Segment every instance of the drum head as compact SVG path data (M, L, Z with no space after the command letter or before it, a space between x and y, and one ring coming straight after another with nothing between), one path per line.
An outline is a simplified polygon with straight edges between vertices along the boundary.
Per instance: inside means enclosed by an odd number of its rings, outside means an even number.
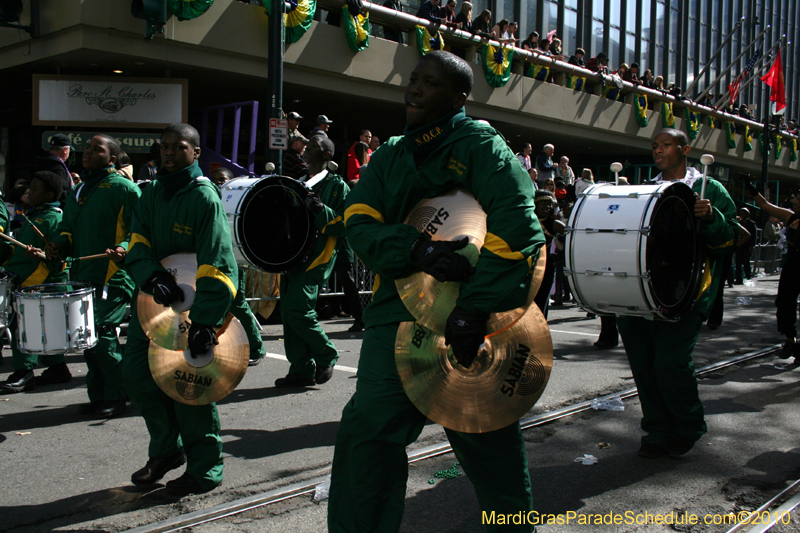
M646 252L646 269L650 276L654 296L657 304L666 318L676 318L690 307L698 293L703 270L702 260L703 256L702 241L696 229L697 220L694 214L695 195L686 184L678 182L667 188L655 206L651 220Z
M293 179L281 176L267 177L254 184L252 188L242 199L236 223L236 231L241 242L243 255L256 267L268 272L283 272L303 263L312 249L317 237L317 232L312 213L304 206L308 189L302 184Z

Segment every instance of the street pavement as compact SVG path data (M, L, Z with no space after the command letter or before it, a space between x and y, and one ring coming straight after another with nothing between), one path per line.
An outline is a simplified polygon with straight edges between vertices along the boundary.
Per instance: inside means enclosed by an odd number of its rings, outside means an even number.
M323 476L329 472L340 411L354 391L362 335L347 332L352 319L336 319L323 322L341 354L333 379L323 386L295 390L275 389L272 382L287 372L279 325L264 325L263 337L269 358L250 370L236 391L219 403L225 458L225 481L212 493L174 500L160 487L145 491L130 484L130 474L146 463L148 438L144 423L131 406L121 417L103 421L76 414L77 405L86 401L85 366L80 355L66 357L75 377L67 386L51 386L0 398L0 531L53 531L118 532ZM682 513L722 521L725 513L751 510L800 475L798 367L769 355L751 363L716 373L700 381L701 397L706 405L709 432L687 456L679 459L646 460L638 458L640 408L636 399L626 400L623 412L589 411L525 432L537 513L572 517L569 523L543 525L541 532L726 531L731 525L709 524L664 526L637 524L644 514ZM599 332L599 319L590 319L573 305L551 309L549 320L554 347L554 367L547 389L529 416L634 386L622 347L601 352L592 346ZM452 453L412 464L402 532L484 531L472 487L464 476L430 482L436 472L454 467ZM775 329L774 304L778 276L759 279L755 287L738 286L725 292L726 312L723 326L713 332L705 327L695 352L697 367L777 344L781 340ZM191 529L198 532L237 531L325 532L326 503L300 497ZM445 441L441 427L430 422L410 451ZM610 513L635 523L582 525L577 520ZM773 531L800 531L793 512L790 523ZM591 466L573 461L587 453L599 460ZM10 352L6 349L2 377L10 372ZM735 304L740 297L752 299L746 306ZM164 481L181 475L175 470Z

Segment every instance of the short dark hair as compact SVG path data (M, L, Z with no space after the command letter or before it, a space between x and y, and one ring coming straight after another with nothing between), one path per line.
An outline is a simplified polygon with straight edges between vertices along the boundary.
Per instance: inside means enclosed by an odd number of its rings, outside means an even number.
M120 146L117 140L113 137L109 135L103 134L99 134L96 136L102 137L106 141L109 151L110 155L115 157L115 161L119 159L122 151Z
M471 92L474 82L472 69L466 61L455 55L449 52L441 51L432 51L424 56L420 61L431 60L438 62L442 69L445 75L451 82L456 90L468 96Z
M331 159L335 152L335 146L333 142L330 138L325 135L316 135L311 137L310 141L317 139L326 151L330 152Z
M190 144L192 148L196 148L200 146L200 136L198 131L191 125L183 123L174 123L167 126L162 133L162 137L168 133L176 133L181 139L185 140Z
M666 133L674 138L677 138L681 146L689 146L690 142L687 134L683 131L678 129L672 128L665 128L660 130L657 135L662 133Z
M45 191L54 193L54 201L59 201L63 193L63 181L60 176L50 171L43 170L35 173L30 181L37 180L41 181Z
M210 175L212 176L218 173L221 173L225 175L226 179L226 180L230 180L234 178L234 176L233 172L229 169L225 167L219 167Z
M132 163L131 162L130 158L124 150L120 149L120 155L116 158L115 167L118 170Z

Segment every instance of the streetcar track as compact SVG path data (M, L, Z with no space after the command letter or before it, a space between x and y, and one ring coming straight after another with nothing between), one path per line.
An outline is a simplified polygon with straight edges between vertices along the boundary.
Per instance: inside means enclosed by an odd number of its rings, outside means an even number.
M329 479L329 473L312 479L233 501L189 513L151 524L127 530L127 533L168 533L233 516L255 509L315 492L317 486ZM636 387L602 396L520 420L520 425L523 430L544 425L572 415L592 409L592 403L597 400L601 401L614 398L627 399L637 395ZM696 370L696 376L702 376L780 351L782 345L778 344L759 350L707 365ZM446 442L429 446L415 451L408 456L408 463L411 464L451 452L453 448ZM746 533L762 533L766 531L752 529ZM794 506L800 505L800 495L796 495L797 502ZM733 528L727 533L734 533L742 529ZM778 500L777 496L767 504ZM788 493L788 489L780 494Z

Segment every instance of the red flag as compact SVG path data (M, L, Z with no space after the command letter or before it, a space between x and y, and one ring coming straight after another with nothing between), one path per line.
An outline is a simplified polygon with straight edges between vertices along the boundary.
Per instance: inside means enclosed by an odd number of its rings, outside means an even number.
M785 86L781 55L780 49L779 49L772 67L768 73L760 79L771 88L770 100L776 102L776 111L779 111L785 107Z

